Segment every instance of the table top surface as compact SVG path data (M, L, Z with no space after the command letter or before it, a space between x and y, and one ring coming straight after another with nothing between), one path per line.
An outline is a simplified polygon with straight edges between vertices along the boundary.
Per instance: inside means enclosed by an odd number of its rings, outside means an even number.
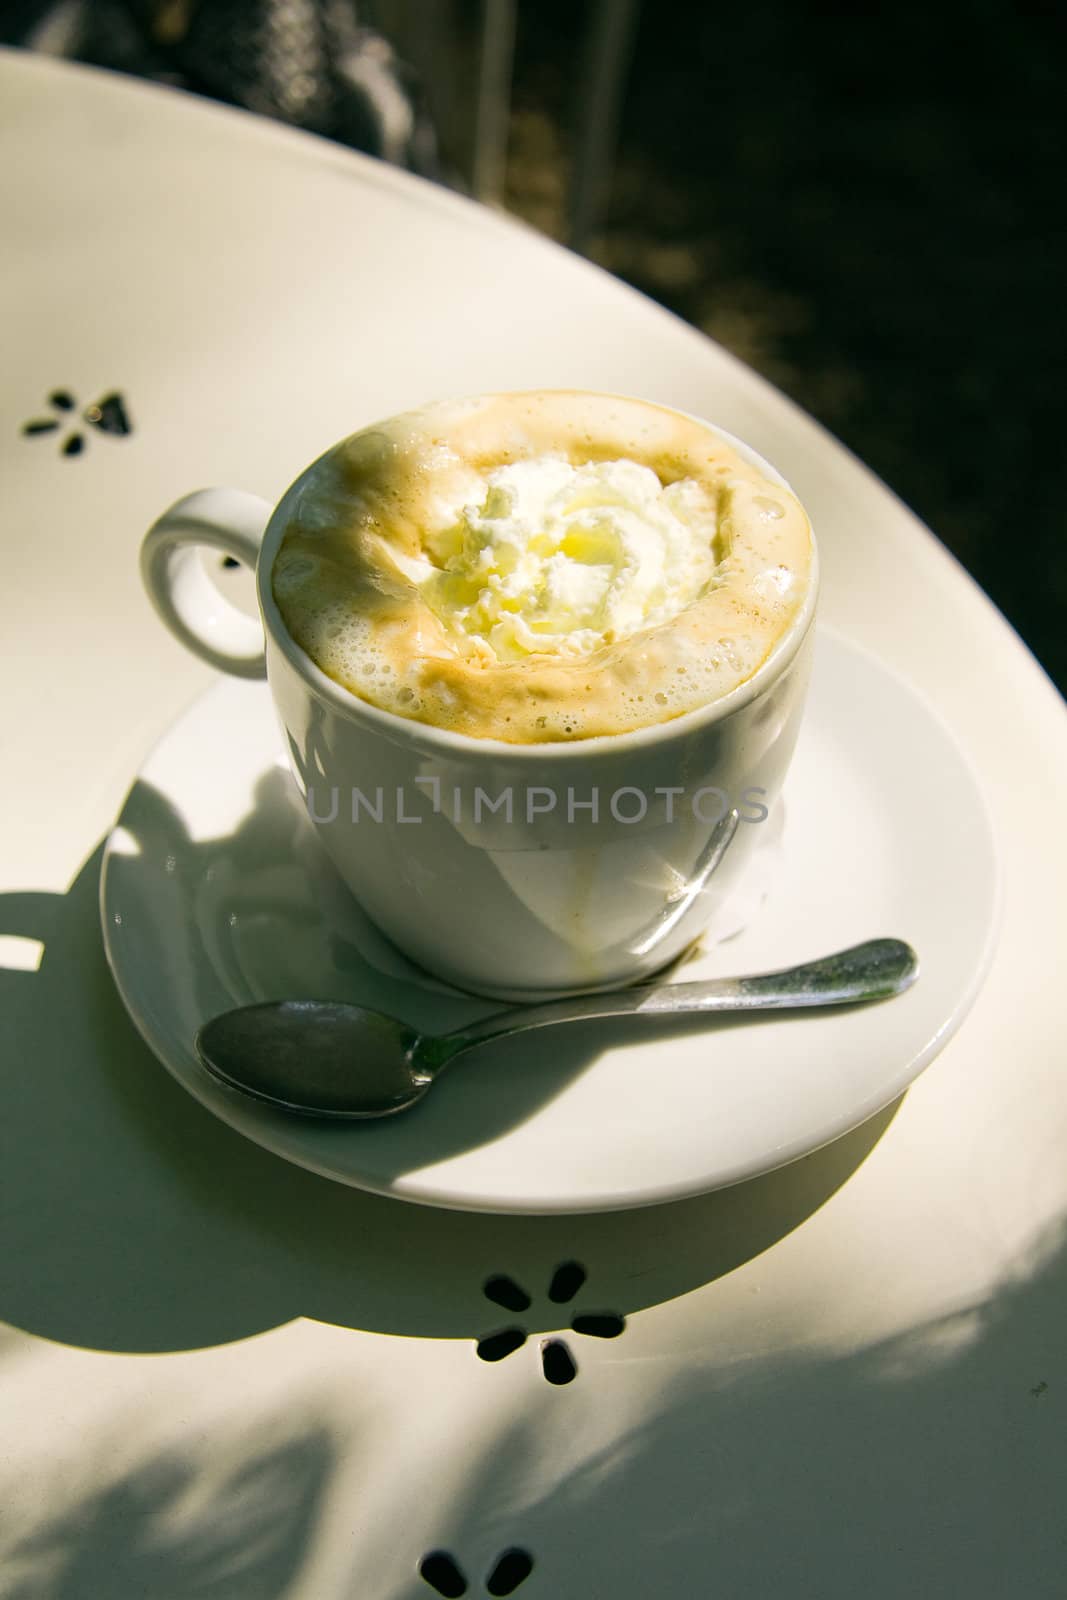
M1060 699L1018 639L946 551L860 463L773 389L706 339L590 265L486 209L318 140L173 92L8 51L0 55L0 247L5 379L0 400L0 492L5 585L0 981L8 1107L0 1125L4 1265L0 1277L0 1564L10 1597L224 1596L236 1600L416 1600L435 1591L418 1564L435 1549L465 1573L469 1590L539 1596L758 1595L1061 1594L1067 1096L1060 1008L1067 728ZM904 1099L844 1139L774 1174L698 1199L618 1214L524 1218L450 1213L349 1190L283 1163L208 1116L155 1062L120 1007L103 958L97 904L101 843L147 750L213 678L162 631L138 584L142 531L174 497L216 481L276 498L305 462L358 425L447 393L571 386L634 393L716 419L777 463L809 507L821 541L824 621L886 662L935 708L973 764L992 816L1003 874L1003 922L992 968L968 1021ZM120 437L78 423L83 405L121 391L134 429ZM545 1383L537 1347L556 1334L574 1349L580 1375L564 1387ZM510 1320L529 1336L505 1361L478 1360L476 1341ZM625 1333L607 1342L567 1329L575 1310L625 1315ZM577 1260L588 1278L573 1304L547 1297L555 1269ZM494 1274L528 1290L529 1308L503 1314L484 1294ZM505 1550L528 1551L533 1570L517 1566L485 1585ZM52 414L61 428L27 437L24 422Z

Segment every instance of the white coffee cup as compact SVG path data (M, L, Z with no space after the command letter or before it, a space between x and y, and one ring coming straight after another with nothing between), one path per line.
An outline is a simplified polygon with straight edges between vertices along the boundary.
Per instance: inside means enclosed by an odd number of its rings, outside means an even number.
M245 677L267 677L295 776L321 840L340 874L377 925L411 958L462 989L518 1001L617 985L649 976L675 959L702 931L733 932L754 857L773 835L780 793L798 732L809 671L818 580L815 552L803 604L755 673L729 693L699 709L638 730L564 742L521 744L464 735L378 709L329 678L289 635L272 594L271 573L290 512L312 466L296 480L276 507L242 491L210 488L187 496L164 513L145 536L141 559L145 588L164 621L182 642L217 668ZM255 569L262 626L223 599L203 568L196 547L216 549ZM785 480L752 449L721 429L702 423L778 484Z

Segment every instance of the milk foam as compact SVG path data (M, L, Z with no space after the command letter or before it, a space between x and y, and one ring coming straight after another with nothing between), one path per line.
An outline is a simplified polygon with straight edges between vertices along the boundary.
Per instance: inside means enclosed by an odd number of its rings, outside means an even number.
M803 604L813 560L810 526L795 497L746 462L727 441L697 422L649 403L571 392L538 392L431 406L355 434L315 464L295 495L272 577L275 598L290 634L329 676L358 696L386 710L475 736L527 743L614 733L671 719L726 694L754 673Z

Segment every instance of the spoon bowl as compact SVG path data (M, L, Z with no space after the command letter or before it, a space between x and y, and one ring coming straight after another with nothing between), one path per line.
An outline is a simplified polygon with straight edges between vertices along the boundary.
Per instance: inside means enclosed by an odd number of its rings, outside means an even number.
M286 1000L249 1005L219 1015L198 1032L196 1044L201 1061L219 1081L279 1108L302 1114L353 1118L391 1115L414 1104L427 1090L434 1076L417 1067L413 1058L421 1036L400 1021L378 1012L343 1002Z

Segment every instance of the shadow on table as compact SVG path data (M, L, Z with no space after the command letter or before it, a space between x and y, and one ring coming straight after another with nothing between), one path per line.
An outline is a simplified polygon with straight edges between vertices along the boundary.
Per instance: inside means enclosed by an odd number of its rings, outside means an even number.
M5 1039L0 1155L4 1177L4 1271L0 1284L0 1316L19 1328L73 1345L121 1351L164 1351L220 1344L305 1316L365 1330L421 1336L477 1338L501 1324L501 1313L481 1292L489 1276L504 1273L539 1294L561 1261L583 1262L599 1307L623 1314L670 1299L726 1273L773 1245L822 1205L862 1162L893 1118L894 1105L832 1145L767 1176L704 1197L630 1212L579 1216L507 1217L450 1212L387 1200L316 1177L256 1147L209 1114L168 1076L141 1040L122 1007L104 959L97 902L101 849L96 850L66 894L10 894L0 899L0 930L44 943L39 971L0 971L0 1037ZM559 1315L541 1298L525 1318L530 1331L557 1324Z
M605 1368L580 1393L568 1391L558 1421L550 1400L529 1406L468 1463L463 1496L451 1509L447 1550L469 1578L487 1570L495 1552L516 1545L534 1562L537 1596L788 1596L790 1600L901 1600L901 1596L1026 1596L1028 1600L1062 1600L1064 1588L1061 1473L1064 1370L1062 1330L1067 1313L1067 1222L1053 1223L988 1298L858 1349L834 1350L798 1338L791 1349L762 1355L698 1346L663 1364L664 1378L641 1384L639 1413L625 1373ZM414 1600L418 1587L400 1578L381 1600Z
M663 1364L663 1378L634 1386L618 1356L564 1398L529 1393L485 1444L448 1463L427 1454L389 1509L376 1494L373 1517L362 1499L375 1477L350 1478L351 1433L304 1414L250 1430L213 1423L209 1450L154 1454L140 1443L143 1416L121 1418L70 1463L56 1467L64 1512L19 1526L7 1518L0 1539L4 1600L108 1600L143 1594L161 1600L275 1600L304 1591L299 1573L343 1491L344 1527L350 1527L349 1581L329 1590L366 1600L413 1600L429 1591L416 1575L431 1546L471 1580L470 1593L509 1549L534 1564L533 1595L788 1595L799 1600L897 1600L902 1594L1026 1595L1027 1600L1058 1600L1062 1593L1061 1481L1054 1469L1062 1432L1062 1325L1067 1312L1067 1226L1054 1223L988 1298L859 1349L830 1350L813 1341L760 1355L701 1346ZM421 1486L451 1471L458 1493L428 1539L418 1509Z
M350 1530L349 1583L336 1544L330 1593L366 1600L414 1600L431 1592L417 1574L431 1547L470 1579L469 1594L510 1549L534 1564L530 1596L790 1596L792 1600L899 1600L900 1595L1025 1595L1028 1600L1059 1600L1063 1593L1061 1478L1054 1469L1062 1438L1062 1328L1067 1312L1067 1225L1060 1219L988 1298L859 1349L820 1349L817 1339L760 1355L699 1345L635 1388L615 1352L593 1382L561 1394L528 1393L487 1442L443 1463L430 1452L405 1479L403 1496L363 1496L377 1481L372 1457L355 1483L349 1474L352 1434L308 1413L250 1430L213 1424L209 1448L152 1455L139 1441L143 1418L126 1417L77 1455L77 1480L62 1483L61 1514L16 1528L8 1518L0 1536L3 1600L276 1600L307 1591L301 1570L325 1521ZM446 1470L458 1491L427 1540L420 1492Z
M4 1520L1 1591L5 1600L131 1600L137 1595L157 1600L284 1600L309 1550L334 1469L336 1449L328 1429L318 1426L293 1431L241 1430L232 1437L213 1427L211 1456L171 1452L155 1456L131 1453L131 1441L139 1439L139 1419L129 1418L122 1434L97 1443L78 1458L76 1482L68 1462L62 1497L65 1513L18 1531L11 1516Z

